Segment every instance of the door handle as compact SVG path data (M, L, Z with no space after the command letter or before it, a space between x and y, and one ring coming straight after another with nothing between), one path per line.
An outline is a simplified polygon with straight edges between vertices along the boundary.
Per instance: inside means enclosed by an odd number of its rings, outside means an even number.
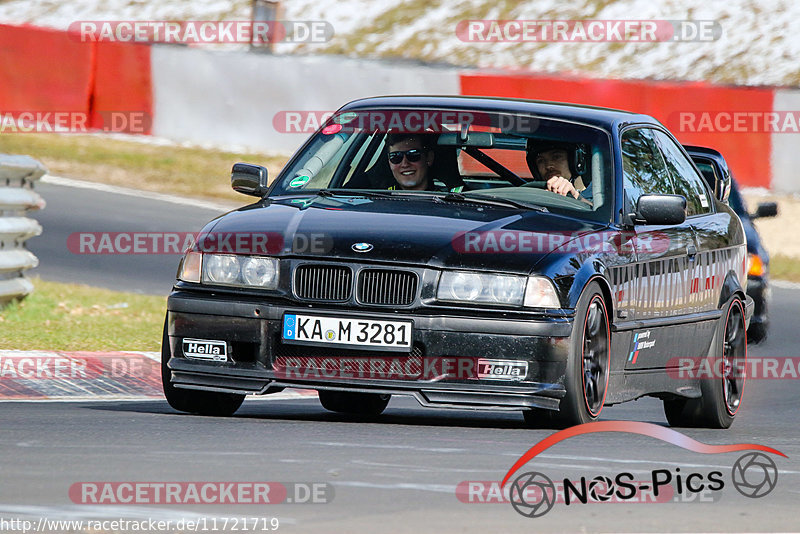
M693 245L688 245L686 249L686 252L690 260L694 260L697 254L697 248Z

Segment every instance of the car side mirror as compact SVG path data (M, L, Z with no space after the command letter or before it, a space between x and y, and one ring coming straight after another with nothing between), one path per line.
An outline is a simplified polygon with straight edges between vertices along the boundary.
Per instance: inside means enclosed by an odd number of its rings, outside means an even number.
M637 201L636 212L634 218L634 224L665 225L675 225L683 223L686 218L686 199L681 195L641 195Z
M232 189L240 193L253 196L263 197L268 190L268 172L266 168L258 165L243 163L237 163L233 165L231 173L231 185Z
M767 202L763 203L759 203L759 204L755 213L751 215L751 219L761 218L774 217L778 215L778 208L777 203L773 202Z

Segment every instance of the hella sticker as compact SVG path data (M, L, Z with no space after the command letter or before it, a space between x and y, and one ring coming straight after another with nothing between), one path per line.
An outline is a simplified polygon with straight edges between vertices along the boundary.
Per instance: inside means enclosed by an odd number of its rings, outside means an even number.
M528 370L528 362L513 360L500 360L478 359L478 379L487 379L517 381L521 381L526 378Z
M215 340L187 339L182 340L183 353L185 357L215 361L227 361L227 345L225 341Z

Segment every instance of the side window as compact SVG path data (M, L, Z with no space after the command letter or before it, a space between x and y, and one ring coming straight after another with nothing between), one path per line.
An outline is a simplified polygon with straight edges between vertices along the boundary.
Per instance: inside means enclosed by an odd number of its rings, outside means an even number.
M709 159L698 157L691 157L703 176L710 189L714 189L717 177L713 163Z
M624 204L625 214L635 212L637 199L643 194L670 194L674 193L664 161L655 142L652 129L643 128L628 130L623 133L621 141L623 168L625 205Z
M687 156L683 153L678 145L666 133L659 131L655 131L656 140L661 150L677 194L683 195L687 202L687 217L695 215L709 213L711 209L711 205L706 187L703 179L698 173Z

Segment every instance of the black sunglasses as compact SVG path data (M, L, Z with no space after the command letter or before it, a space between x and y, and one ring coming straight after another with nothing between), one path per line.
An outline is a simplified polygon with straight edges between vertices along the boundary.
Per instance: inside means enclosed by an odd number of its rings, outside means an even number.
M412 149L404 151L395 151L389 152L388 157L389 161L393 164L400 164L405 156L409 162L414 163L418 162L422 159L423 155L423 151L416 149Z

